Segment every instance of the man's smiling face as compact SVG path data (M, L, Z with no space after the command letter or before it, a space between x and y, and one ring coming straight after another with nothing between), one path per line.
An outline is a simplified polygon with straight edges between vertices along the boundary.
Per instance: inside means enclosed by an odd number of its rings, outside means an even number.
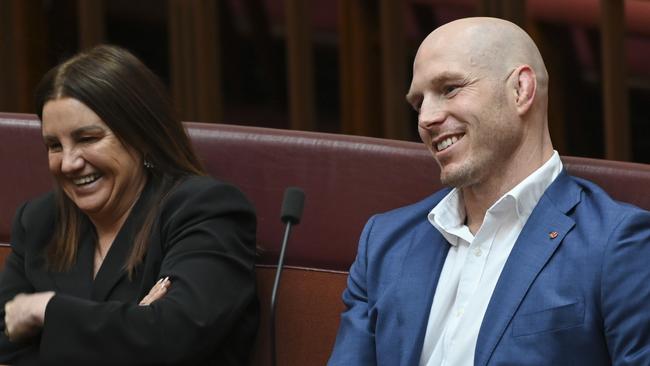
M422 44L415 59L411 86L406 99L418 113L418 129L421 138L441 167L441 180L443 184L456 187L465 187L486 181L494 174L503 174L499 169L521 142L522 130L518 123L513 105L508 98L507 86L511 71L500 65L493 65L493 55L486 55L485 50L472 48L477 42L471 28L455 33L453 27L439 29L431 34Z

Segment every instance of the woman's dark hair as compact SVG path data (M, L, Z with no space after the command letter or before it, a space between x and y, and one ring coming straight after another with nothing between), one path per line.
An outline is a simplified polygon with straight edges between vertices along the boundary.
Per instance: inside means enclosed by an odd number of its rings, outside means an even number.
M152 164L153 168L147 170L149 178L161 181L160 188L150 200L144 223L136 234L131 252L125 265L130 275L142 260L147 248L149 236L161 201L181 177L192 174L201 175L205 174L180 120L175 117L170 99L161 81L137 58L126 50L116 46L102 45L76 55L47 72L36 88L35 98L37 114L41 120L44 106L48 101L64 98L72 98L81 102L96 113L122 143L138 152L142 158ZM58 218L53 240L47 250L47 263L53 270L64 271L70 268L75 261L82 223L85 219L83 214L65 194L57 187Z

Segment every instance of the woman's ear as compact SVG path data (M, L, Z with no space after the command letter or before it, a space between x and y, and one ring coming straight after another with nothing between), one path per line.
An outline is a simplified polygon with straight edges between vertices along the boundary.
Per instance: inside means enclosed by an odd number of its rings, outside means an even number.
M536 93L537 82L535 73L529 65L521 65L513 72L515 79L515 83L516 99L515 99L517 111L519 115L523 115L527 113L532 106Z

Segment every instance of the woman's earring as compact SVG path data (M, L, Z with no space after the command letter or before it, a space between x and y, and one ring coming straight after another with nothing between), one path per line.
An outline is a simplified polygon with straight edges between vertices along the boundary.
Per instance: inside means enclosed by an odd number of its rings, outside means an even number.
M150 169L152 169L154 166L155 165L151 162L145 159L143 163L145 168Z

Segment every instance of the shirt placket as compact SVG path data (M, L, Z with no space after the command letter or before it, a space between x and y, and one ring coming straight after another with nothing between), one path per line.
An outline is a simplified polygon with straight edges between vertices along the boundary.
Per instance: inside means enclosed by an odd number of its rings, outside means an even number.
M494 231L488 232L480 232L468 246L463 268L461 272L456 298L453 308L450 323L443 339L444 345L445 353L451 352L455 344L455 339L458 332L462 331L459 327L464 317L467 308L475 293L485 268L488 251L491 243L485 246L486 241L494 238Z

